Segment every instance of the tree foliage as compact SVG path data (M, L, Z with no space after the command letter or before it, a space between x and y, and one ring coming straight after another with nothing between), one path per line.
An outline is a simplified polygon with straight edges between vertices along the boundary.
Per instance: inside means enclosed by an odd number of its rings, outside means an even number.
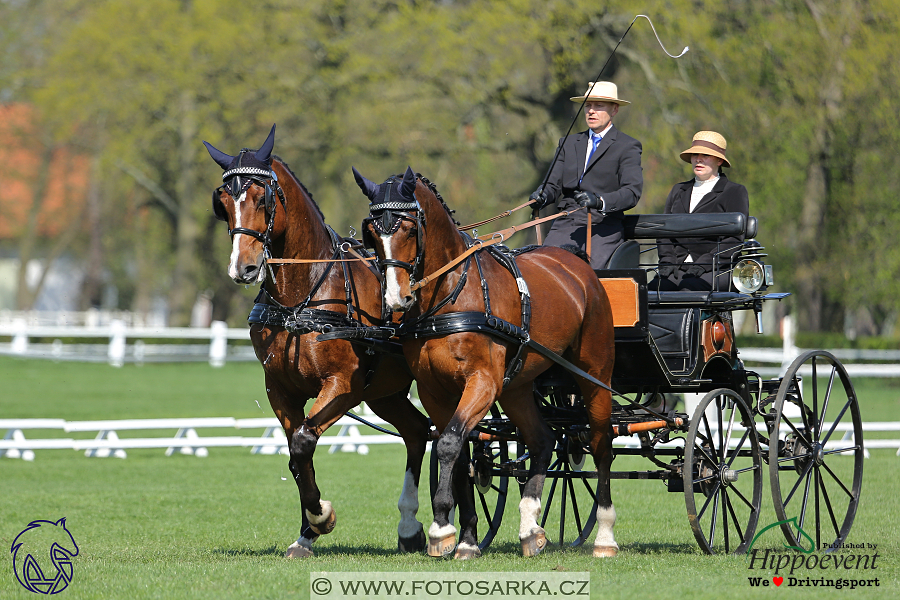
M278 123L276 149L311 190L331 224L342 233L360 222L366 206L349 173L352 164L375 180L411 166L434 181L462 221L471 222L520 204L543 177L559 139L574 118L576 131L584 127L569 98L598 76L614 80L630 104L616 116L617 126L644 143L645 192L637 211L660 211L670 186L691 176L677 156L698 129L715 129L729 139L730 178L745 184L782 288L794 291L793 307L808 330L841 328L844 313L865 306L885 319L896 314L900 253L892 238L900 213L893 208L899 165L896 94L900 74L893 52L900 10L891 0L652 0L596 3L580 0L389 1L323 0L265 2L257 5L228 0L9 0L1 7L6 17L2 47L22 51L0 69L0 100L31 103L41 111L40 127L50 140L80 147L95 159L101 243L84 245L115 282L125 309L145 307L156 294L168 297L173 322L185 322L198 292L212 291L217 317L241 322L248 297L226 279L227 237L211 216L208 195L221 175L199 143L205 139L229 153L261 142L272 123ZM675 55L687 44L691 51L678 61L665 56L646 20L634 20L637 13L650 15L663 44Z

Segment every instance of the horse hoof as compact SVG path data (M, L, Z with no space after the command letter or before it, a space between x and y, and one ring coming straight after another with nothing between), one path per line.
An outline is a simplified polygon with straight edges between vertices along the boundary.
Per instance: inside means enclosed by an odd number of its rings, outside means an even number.
M454 557L457 560L466 560L481 557L481 551L478 547L463 543L458 545Z
M420 529L416 535L408 538L398 538L398 550L402 553L409 553L420 552L426 548L427 544L427 540L424 531Z
M334 529L336 525L336 514L333 508L328 517L322 522L314 524L310 521L310 529L318 535L323 535L331 533Z
M618 552L618 548L614 546L594 546L593 551L593 557L598 558L615 557Z
M536 556L545 549L547 542L545 533L542 531L536 531L525 538L520 539L523 555L523 556L528 557Z
M295 543L290 546L286 552L285 557L288 558L306 558L313 557L314 553L311 548L304 546L300 545L295 542Z
M428 547L427 551L429 556L436 557L444 557L450 555L454 550L456 546L456 541L455 532L441 537L433 537L429 536L428 543Z

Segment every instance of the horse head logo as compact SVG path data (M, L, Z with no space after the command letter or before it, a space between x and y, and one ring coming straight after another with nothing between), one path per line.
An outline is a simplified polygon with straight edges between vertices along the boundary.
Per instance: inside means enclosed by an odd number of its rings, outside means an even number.
M17 578L21 585L32 592L43 594L56 594L66 588L72 580L73 571L72 558L78 555L79 549L71 534L66 528L65 517L55 522L40 520L31 522L14 540L10 551L13 555L14 570Z

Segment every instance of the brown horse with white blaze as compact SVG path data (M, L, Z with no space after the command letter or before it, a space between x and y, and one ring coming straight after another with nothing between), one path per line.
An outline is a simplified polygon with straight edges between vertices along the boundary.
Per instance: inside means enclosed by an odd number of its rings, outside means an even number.
M531 457L530 472L521 494L519 538L524 556L536 555L547 545L545 532L538 524L543 486L555 441L533 398L533 380L554 363L536 348L550 349L608 386L614 364L614 333L610 303L593 270L584 260L561 248L543 247L521 254L516 260L520 276L484 249L471 254L475 261L465 260L421 288L413 282L446 266L469 250L473 241L461 233L435 187L410 169L378 186L353 170L358 184L370 201L370 216L364 221L364 237L374 246L385 270L386 301L393 310L406 312L400 332L404 353L418 385L419 397L441 435L433 447L440 465L440 477L433 501L434 521L429 530L429 555L440 556L455 552L456 559L478 556L474 495L467 477L467 438L496 401L521 433ZM588 410L591 434L590 444L599 475L598 506L599 531L594 546L594 556L614 556L618 548L613 536L615 513L610 496L610 470L612 459L611 392L576 376ZM485 332L485 324L502 322L507 331L526 331L517 341ZM459 506L460 542L449 516L455 502ZM522 307L530 300L530 316Z
M289 466L298 487L303 511L300 537L287 550L286 557L312 557L312 544L319 535L332 532L337 518L330 502L321 499L313 465L313 454L320 436L350 409L365 401L378 416L395 426L405 443L407 455L406 472L399 504L401 515L398 546L401 551L420 551L426 546L423 525L417 520L419 479L428 435L428 419L410 403L407 395L412 379L400 353L372 352L371 348L341 339L317 341L317 336L330 328L379 325L382 319L382 295L379 273L360 261L346 260L348 247L326 224L310 194L282 160L272 155L275 126L259 151L244 149L236 157L224 153L204 142L211 156L224 169L224 185L216 189L212 199L215 216L227 222L233 244L227 273L239 284L261 283L261 290L249 319L252 344L264 370L268 399L289 440ZM310 397L315 399L307 414L304 410Z

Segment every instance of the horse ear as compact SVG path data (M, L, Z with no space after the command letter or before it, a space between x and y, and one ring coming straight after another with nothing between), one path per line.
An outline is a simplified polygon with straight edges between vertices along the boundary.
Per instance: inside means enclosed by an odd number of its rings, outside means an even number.
M55 525L65 527L66 517L63 517L56 522Z
M274 146L274 137L276 125L274 124L266 140L259 150L256 151L255 156L260 162L269 163Z
M416 185L416 176L412 169L408 166L403 178L400 190L402 197L406 199L413 199Z
M223 170L227 169L234 159L234 157L226 154L218 150L206 141L203 142L212 158Z
M363 176L353 167L351 167L355 179L357 184L365 195L371 200L373 199L378 187L377 185Z

